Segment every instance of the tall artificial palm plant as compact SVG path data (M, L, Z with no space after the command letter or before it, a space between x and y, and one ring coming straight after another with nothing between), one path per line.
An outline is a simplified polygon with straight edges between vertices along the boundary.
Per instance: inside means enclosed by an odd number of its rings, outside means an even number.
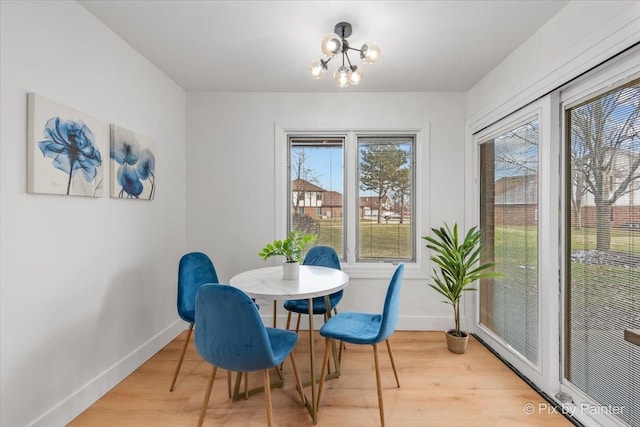
M464 291L473 291L478 289L469 286L479 279L493 277L503 277L501 273L489 271L496 264L490 263L479 265L481 250L481 231L475 226L469 230L461 241L456 222L453 227L453 231L445 222L444 227L432 228L433 236L422 237L428 242L427 247L436 253L429 258L438 266L439 272L434 266L432 278L434 284L428 284L447 300L442 302L452 305L454 312L455 330L450 333L460 338L467 335L460 330L460 301Z

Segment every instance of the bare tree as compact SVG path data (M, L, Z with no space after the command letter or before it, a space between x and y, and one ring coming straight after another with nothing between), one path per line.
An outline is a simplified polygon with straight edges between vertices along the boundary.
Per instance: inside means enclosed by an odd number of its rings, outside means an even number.
M299 180L305 181L314 184L319 184L319 179L314 169L309 166L310 160L308 155L303 147L292 147L291 177L292 181ZM304 201L307 195L307 189L304 185L299 188L294 190L296 196L293 202L295 207L304 206Z
M538 162L539 126L537 120L528 123L504 134L498 139L505 144L498 144L495 151L495 161L499 168L500 175L507 176L516 176L537 175L538 171Z
M636 81L631 85L614 90L589 102L570 110L570 140L572 163L572 174L575 194L571 195L573 200L581 199L580 191L592 194L596 210L596 250L609 251L611 242L610 227L610 218L613 204L634 187L629 184L640 177L640 101L640 82Z

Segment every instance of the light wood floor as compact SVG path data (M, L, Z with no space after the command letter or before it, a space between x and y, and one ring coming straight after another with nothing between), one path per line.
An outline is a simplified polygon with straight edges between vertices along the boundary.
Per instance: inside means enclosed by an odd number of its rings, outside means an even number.
M397 331L391 339L401 387L396 387L385 345L379 346L386 423L388 427L461 426L572 426L564 417L546 410L546 401L471 336L467 352L463 356L448 352L442 332L409 332ZM211 367L200 358L191 341L174 392L168 390L179 353L186 337L186 331L69 424L73 427L88 426L196 426ZM342 377L326 382L319 413L317 426L377 426L379 421L372 346L348 345L343 354ZM226 371L218 370L204 426L266 426L266 414L263 392L234 403L227 396ZM285 385L272 391L274 420L277 426L312 426L310 416L301 405L295 389L291 365L288 359L284 366ZM303 331L294 354L303 378L309 378L308 335ZM325 342L316 332L316 358L319 367ZM262 384L262 373L254 373L249 375L250 387ZM526 404L533 404L534 414L525 413ZM310 386L305 390L310 396Z

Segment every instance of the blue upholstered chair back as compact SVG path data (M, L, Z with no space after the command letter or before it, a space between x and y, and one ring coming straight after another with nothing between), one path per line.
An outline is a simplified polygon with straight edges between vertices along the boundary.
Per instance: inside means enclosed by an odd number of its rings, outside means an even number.
M209 257L205 254L200 252L191 252L182 257L179 264L178 281L177 308L179 316L186 322L193 323L195 319L195 309L196 295L200 286L206 283L218 283L219 281L213 264Z
M196 300L196 319L195 340L197 350L202 357L212 365L232 371L245 372L268 369L281 363L275 358L268 334L254 302L242 291L229 285L213 284L207 284L200 287Z
M334 248L327 246L319 245L311 248L306 255L302 265L321 266L341 270L340 260L338 255ZM330 295L330 303L331 307L335 307L341 301L343 294L343 289ZM315 304L320 303L324 308L324 297L314 297Z
M404 264L400 263L396 268L391 279L388 287L383 310L379 333L376 342L384 341L392 335L396 327L399 314L399 306L400 290L403 280Z
M341 270L339 257L336 251L332 247L319 245L310 249L306 255L302 265L321 266Z

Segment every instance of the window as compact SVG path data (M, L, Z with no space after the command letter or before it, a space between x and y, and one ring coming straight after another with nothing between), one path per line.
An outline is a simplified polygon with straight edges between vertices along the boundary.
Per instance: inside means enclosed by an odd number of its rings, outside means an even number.
M416 135L358 135L352 132L339 137L324 135L288 136L288 190L290 205L287 224L288 230L297 230L318 235L317 244L332 246L345 262L381 262L416 261L415 190L415 167ZM346 249L348 244L352 246L351 250Z
M344 150L344 138L314 138L292 137L289 141L289 183L292 205L292 214L288 223L289 230L298 230L308 234L318 234L317 244L330 246L334 248L340 256L344 258L344 236L342 216L343 210L344 176L343 164ZM326 214L322 215L323 209Z
M358 250L358 260L414 260L415 242L413 238L415 234L411 215L414 183L414 145L412 137L397 137L393 138L377 137L359 137L358 141L359 163L358 167L359 193Z
M538 216L538 167L539 125L537 119L529 119L523 124L514 126L481 144L480 151L481 176L480 183L480 222L483 235L483 262L494 262L496 270L506 274L505 278L480 280L480 323L502 339L534 365L538 363Z

